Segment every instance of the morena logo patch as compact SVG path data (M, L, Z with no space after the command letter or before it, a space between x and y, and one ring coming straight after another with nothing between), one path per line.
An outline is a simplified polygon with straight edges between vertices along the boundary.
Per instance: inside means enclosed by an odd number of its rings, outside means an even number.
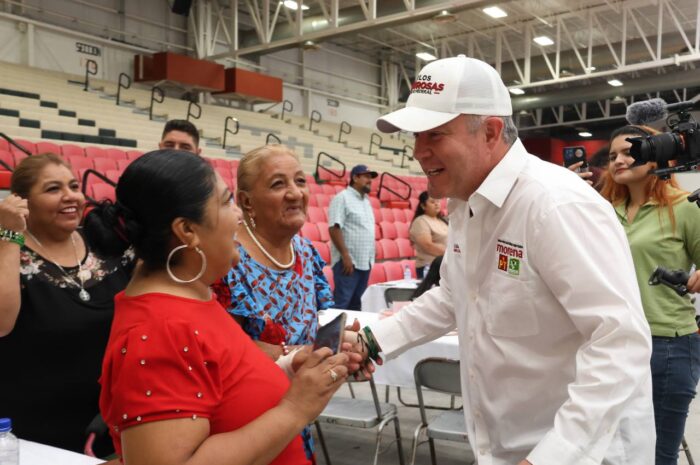
M444 90L445 84L432 81L431 76L427 75L419 75L416 80L412 85L411 89L411 93L420 93L427 94L438 95Z

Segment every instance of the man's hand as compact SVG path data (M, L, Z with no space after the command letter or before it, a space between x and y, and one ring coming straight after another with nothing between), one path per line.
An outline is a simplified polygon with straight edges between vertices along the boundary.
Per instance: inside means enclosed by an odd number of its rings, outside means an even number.
M343 272L345 275L349 275L353 273L354 271L354 266L352 260L352 259L349 254L350 253L346 253L342 255Z
M584 171L586 172L577 172L578 176L580 177L590 185L591 185L592 187L593 183L589 178L593 177L593 173L589 171ZM575 172L578 169L582 166L584 162L583 161L575 163L569 166L568 169Z
M695 271L690 277L687 284L687 288L690 293L695 293L700 292L700 271Z
M532 463L526 460L524 460L522 461L517 465L532 465Z

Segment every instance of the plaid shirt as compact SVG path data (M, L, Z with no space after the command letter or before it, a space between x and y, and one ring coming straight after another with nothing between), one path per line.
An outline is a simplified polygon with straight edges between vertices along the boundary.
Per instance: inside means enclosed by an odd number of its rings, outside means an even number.
M375 224L373 210L367 195L362 196L355 188L349 187L332 198L328 213L328 223L330 228L336 225L340 226L344 241L356 269L361 270L369 270L374 262L375 256ZM340 254L336 247L331 243L331 265L337 263L341 258Z

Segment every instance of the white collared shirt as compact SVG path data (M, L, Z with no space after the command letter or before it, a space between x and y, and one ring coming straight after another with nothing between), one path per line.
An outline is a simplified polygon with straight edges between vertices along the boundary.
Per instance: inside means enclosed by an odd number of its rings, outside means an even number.
M618 465L653 465L655 437L650 374L651 336L642 309L628 242L610 204L574 173L528 154L519 139L468 201L449 200L450 221L447 247L441 270L442 283L393 317L378 322L370 328L388 358L457 328L459 332L463 398L469 438L479 465L516 465L525 458L535 465L593 465L602 463Z

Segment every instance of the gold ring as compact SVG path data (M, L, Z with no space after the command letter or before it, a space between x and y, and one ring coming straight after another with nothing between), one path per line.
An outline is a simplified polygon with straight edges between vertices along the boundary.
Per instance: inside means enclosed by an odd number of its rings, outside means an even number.
M331 377L333 383L335 383L336 382L338 378L338 374L331 368L330 370L329 368L329 373Z

